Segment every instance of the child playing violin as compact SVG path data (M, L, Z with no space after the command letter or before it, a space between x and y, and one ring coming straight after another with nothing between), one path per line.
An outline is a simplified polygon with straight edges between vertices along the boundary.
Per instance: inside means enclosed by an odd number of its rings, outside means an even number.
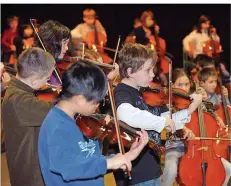
M202 98L201 95L193 94L191 96L194 100L191 104L188 109L185 109L173 114L173 120L168 118L169 113L166 105L162 106L152 107L146 104L143 99L141 92L139 92L140 87L148 87L150 84L154 76L153 69L157 61L156 53L152 50L140 44L125 44L121 51L120 50L118 61L120 73L122 80L115 89L115 103L116 103L118 119L135 128L140 128L148 131L150 137L160 144L160 133L164 128L173 133L175 132L175 128L179 129L183 128L186 122L190 121L190 115L198 106L201 102ZM132 178L129 185L151 185L160 186L160 177L162 173L160 166L160 158L147 148L145 148L140 158L133 163Z
M214 68L205 68L201 70L198 75L200 86L204 88L204 89L208 95L208 100L215 104L220 104L222 101L220 97L215 92L215 90L217 86L217 74ZM223 158L221 158L221 160L224 166L226 173L226 178L223 184L223 186L226 186L231 176L231 165L228 161ZM230 103L228 99L228 92L227 88L223 87L222 88L222 93L224 96L228 105L230 105Z
M71 34L69 28L61 24L57 21L49 20L41 25L38 33L46 49L56 60L57 61L63 59L68 49L68 44L70 40ZM115 69L111 71L108 75L108 79L112 79L118 75L118 70L117 65L115 65ZM50 80L50 83L54 85L59 85L61 84L55 76L53 75ZM37 40L37 44L41 46L41 44Z
M39 131L41 124L49 110L52 108L53 104L37 99L35 92L37 90L44 86L54 70L55 60L49 53L39 48L31 48L26 50L19 56L17 66L17 72L16 77L12 77L8 87L6 90L2 105L2 116L4 128L7 162L9 170L11 186L44 186L44 185L39 166L37 147Z
M46 185L76 185L87 186L91 185L98 186L104 185L103 175L105 175L107 170L124 169L127 167L130 172L132 167L131 163L139 154L147 143L148 141L148 134L144 130L136 133L141 137L135 141L128 152L124 154L117 154L106 157L100 153L99 144L97 140L90 139L81 132L75 120L77 114L88 116L94 113L98 106L100 101L105 97L107 90L107 82L106 77L101 69L94 65L86 61L81 61L71 65L64 73L62 79L62 90L59 95L57 105L52 109L50 111L43 122L40 132L38 145L40 165L43 177Z

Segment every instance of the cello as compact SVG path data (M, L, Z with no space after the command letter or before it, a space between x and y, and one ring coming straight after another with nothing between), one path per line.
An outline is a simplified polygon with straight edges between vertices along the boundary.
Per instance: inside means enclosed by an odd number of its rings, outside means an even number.
M215 37L216 35L216 28L212 26L210 28L210 35L209 33L210 40L206 41L203 45L203 53L207 54L209 56L214 57L218 57L220 53L221 52L222 52L220 43L218 41L214 40L214 38L212 36L213 33Z
M160 37L158 32L156 31L154 31L154 36L152 35L149 37L150 43L154 45L157 51L160 64L160 67L161 69L164 74L168 74L169 72L169 62L167 58L165 57L166 49L166 43L164 39ZM159 26L155 25L154 24L154 28Z
M177 181L181 186L220 186L222 185L225 179L225 171L222 163L221 158L216 155L216 147L212 140L203 140L195 141L191 140L193 141L188 141L187 147L187 151L180 161L179 165L179 169ZM203 138L210 137L215 137L217 133L218 129L217 125L216 120L212 115L207 112L203 111L202 105L200 105L197 112L194 112L191 116L191 121L187 125L188 128L192 130L195 136L199 136Z
M225 97L221 90L222 90L222 82L221 78L222 77L218 78L218 84L221 96L222 102L220 105L219 109L217 111L218 116L221 118L226 125L226 128L219 131L217 135L218 136L220 137L231 138L231 128L230 130L231 125L230 121L231 113L231 108L227 106L227 102ZM230 151L231 153L231 145L229 141L221 141L217 140L215 143L215 144L217 147L217 154L218 154L222 157L230 162L231 162ZM221 74L221 67L219 66L220 76Z
M107 63L107 64L112 62L112 60L104 51L104 47L102 47L106 44L107 40L106 36L101 32L97 30L96 24L98 20L96 18L93 27L93 31L87 33L84 39L87 44L89 48L94 50L100 54L102 58L103 62L103 63Z

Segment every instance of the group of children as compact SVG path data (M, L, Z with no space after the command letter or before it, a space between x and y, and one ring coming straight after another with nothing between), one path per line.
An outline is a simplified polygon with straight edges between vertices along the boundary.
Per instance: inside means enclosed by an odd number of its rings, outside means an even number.
M118 119L133 127L142 130L137 132L139 136L125 154L113 154L107 157L101 154L98 141L84 135L76 123L76 114L88 116L94 113L107 92L107 79L112 78L117 74L118 68L111 72L107 78L99 67L83 60L73 64L62 74L62 90L56 100L56 104L40 100L36 96L35 92L46 84L52 76L56 64L55 59L62 58L67 50L70 36L70 30L56 21L49 21L40 26L39 34L48 52L36 47L25 50L18 58L16 77L12 77L5 94L2 107L2 114L6 140L6 153L10 176L12 186L69 185L104 185L103 176L110 170L122 169L131 171L132 179L128 184L133 186L150 185L155 186L164 185L168 186L172 185L176 177L178 160L184 153L184 144L179 141L166 141L166 162L162 180L161 175L160 159L147 145L150 137L160 144L160 133L165 129L173 134L178 129L183 129L185 138L194 139L193 131L187 128L187 124L191 119L191 115L202 102L206 91L209 101L220 102L215 92L217 76L213 69L203 68L199 75L200 84L204 89L201 94L195 93L190 94L192 101L188 108L174 113L172 119L169 118L169 109L166 105L153 107L146 104L139 89L150 85L155 75L153 70L157 62L157 56L154 51L140 44L125 44L119 53L118 62L120 75L122 80L114 90ZM173 86L184 90L190 93L190 84L189 79L183 69L175 69L173 73ZM222 161L227 174L224 186L230 178L230 163L223 159ZM223 88L223 93L227 98L227 89Z

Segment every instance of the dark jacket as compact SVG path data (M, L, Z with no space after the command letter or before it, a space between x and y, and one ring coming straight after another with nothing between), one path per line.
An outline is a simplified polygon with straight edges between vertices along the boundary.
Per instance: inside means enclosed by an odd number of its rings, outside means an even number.
M38 158L38 137L41 125L45 117L50 109L52 108L53 104L44 101L38 100L34 94L34 90L30 87L19 80L13 77L6 91L3 102L2 109L2 114L5 136L6 154L9 171L10 176L11 186L42 186L44 185L41 174Z

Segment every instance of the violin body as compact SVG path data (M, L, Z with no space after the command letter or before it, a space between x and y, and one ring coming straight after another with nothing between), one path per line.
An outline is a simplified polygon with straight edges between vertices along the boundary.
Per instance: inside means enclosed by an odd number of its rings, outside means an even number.
M179 164L178 181L179 185L184 186L199 186L203 185L210 186L221 186L225 179L225 171L222 163L220 157L218 157L216 153L216 148L212 140L189 140L188 142L186 155L182 156ZM204 122L205 120L203 131L209 137L215 137L218 130L218 126L217 126L215 118L210 114L206 112L203 112ZM195 136L203 136L200 129L199 124L199 120L198 113L194 112L191 116L191 122L187 124L187 127L192 130ZM202 170L202 165L204 167ZM203 173L204 170L204 175Z
M142 95L145 102L147 104L151 106L157 106L167 104L169 103L169 93L168 88L158 86L158 84L152 83L151 82L150 88L145 89L145 91L142 91ZM179 109L183 109L188 108L191 102L189 97L184 90L174 88L173 91L173 106Z
M49 102L53 102L57 97L60 91L59 89L50 87L51 86L45 85L43 88L38 91L37 92L37 97L40 101L41 100Z
M115 125L113 121L111 120L107 123L105 119L105 115L100 114L96 114L96 115L86 117L86 116L77 117L76 122L78 126L83 133L83 134L89 138L97 139L103 142L106 138L108 140L110 144L117 144L118 140ZM130 148L132 144L135 140L137 136L136 131L137 130L120 121L119 122L121 133L121 138L124 145L124 147ZM164 148L157 145L151 138L149 141L149 147L154 150L154 151L157 155L161 155L164 151Z

